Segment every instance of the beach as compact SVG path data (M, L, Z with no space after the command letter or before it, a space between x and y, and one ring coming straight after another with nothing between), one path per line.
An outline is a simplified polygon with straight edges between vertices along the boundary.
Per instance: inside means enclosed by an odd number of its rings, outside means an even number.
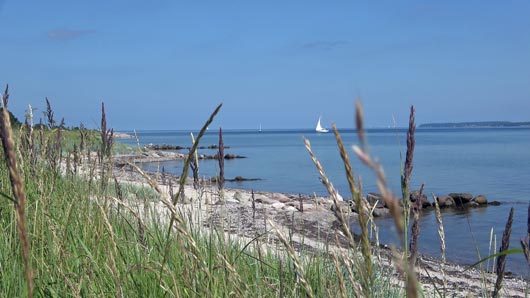
M219 189L217 184L210 181L203 181L198 189L194 188L192 179L188 178L184 186L184 191L175 207L187 213L186 218L193 219L191 224L206 230L221 228L226 234L236 238L243 243L249 243L258 238L266 245L275 249L283 250L273 229L277 228L290 238L293 246L297 251L311 254L329 251L348 251L347 240L341 229L334 210L338 210L328 196L312 196L275 192L251 191L246 189L230 188ZM416 272L427 296L435 296L436 289L442 289L444 272L447 280L446 294L453 297L475 297L483 294L484 288L492 289L496 276L476 269L466 270L464 265L453 263L443 264L440 259L422 255L420 250ZM115 162L119 167L114 170L114 174L120 182L150 187L155 182L169 198L170 188L172 184L172 193L178 193L178 176L153 172L142 175L129 164L130 160L135 162L165 160L169 158L182 158L183 155L161 151L154 151L140 155L118 157ZM383 245L377 246L372 242L376 263L393 272L393 281L397 286L403 281L395 269L391 248ZM506 297L525 297L526 281L518 276L506 275L504 280L503 293ZM347 202L340 208L351 225L358 223L358 213L351 212ZM153 203L162 215L169 216L163 203ZM133 205L139 202L126 202ZM273 221L274 227L267 223Z

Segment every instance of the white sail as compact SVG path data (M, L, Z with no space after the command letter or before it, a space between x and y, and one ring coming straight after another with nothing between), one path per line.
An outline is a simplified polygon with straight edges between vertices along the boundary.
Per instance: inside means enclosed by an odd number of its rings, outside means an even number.
M316 128L315 127L316 132L324 133L329 132L329 130L325 128L322 127L321 122L321 117L319 117Z

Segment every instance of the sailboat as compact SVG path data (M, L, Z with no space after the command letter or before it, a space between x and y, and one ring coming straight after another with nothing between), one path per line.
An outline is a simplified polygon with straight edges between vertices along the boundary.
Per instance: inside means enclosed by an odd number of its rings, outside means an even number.
M326 133L330 131L326 128L323 128L321 125L321 117L319 117L316 128L315 127L316 132L322 133Z

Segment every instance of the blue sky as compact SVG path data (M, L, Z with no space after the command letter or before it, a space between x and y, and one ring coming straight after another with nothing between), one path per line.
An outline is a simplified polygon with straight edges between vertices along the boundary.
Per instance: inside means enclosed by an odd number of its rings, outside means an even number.
M340 127L353 127L354 101L360 96L364 105L367 127L386 127L390 125L406 126L409 105L416 105L418 123L433 122L502 120L530 121L530 1L376 1L271 1L18 1L0 0L0 85L10 84L10 109L22 119L29 103L37 108L36 116L42 115L45 97L49 98L57 116L63 116L70 126L82 122L89 127L98 127L101 101L106 103L109 125L119 130L136 129L192 129L200 127L218 103L223 102L224 106L214 125L226 128L257 128L261 122L264 128L311 128L320 114L326 127L333 121Z

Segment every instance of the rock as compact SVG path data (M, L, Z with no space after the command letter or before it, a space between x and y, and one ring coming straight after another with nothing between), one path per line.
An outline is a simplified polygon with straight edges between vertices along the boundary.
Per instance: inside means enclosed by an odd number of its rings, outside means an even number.
M454 199L456 205L458 206L462 206L472 200L473 196L471 193L449 193L451 194L447 194Z
M439 196L434 199L438 202L440 208L454 207L455 205L455 200L450 196Z
M272 208L277 209L281 209L285 207L285 204L280 202L275 202L277 203L273 203L271 206Z
M339 203L338 207L339 207L342 212L342 213L346 214L350 213L350 206L346 203ZM335 204L331 204L330 210L334 212L337 210L337 206Z
M284 210L288 212L293 212L297 211L297 208L292 206L286 206Z
M233 196L233 199L239 201L237 202L241 202L244 201L243 197L239 191L236 191Z
M275 193L272 195L272 199L276 200L283 203L286 203L291 201L291 199L285 195L280 193Z
M488 203L486 196L482 195L479 195L475 197L472 201L473 201L481 205L484 205Z
M390 210L386 208L375 208L373 212L373 216L376 217L385 217L389 215L390 214Z
M386 207L386 204L383 198L380 194L376 193L367 193L369 194L365 198L372 208L375 204L376 206L376 208L382 208Z
M237 176L232 179L225 179L225 181L232 182L237 182L254 181L258 181L262 179L258 178L246 178L241 176Z
M479 207L480 205L480 204L474 201L469 201L469 202L464 204L464 207L467 208L472 208Z
M270 205L277 202L277 201L267 197L268 196L262 195L255 195L255 202L257 203L261 203L265 204Z
M420 192L419 190L414 190L416 191L411 192L410 197L411 202L415 202L419 199L421 200L421 204L422 208L424 208L431 207L432 205L425 194L422 194L421 198L419 198Z
M231 159L236 159L247 158L244 156L236 155L228 153L228 155L227 153L224 157L224 159L230 160ZM217 158L219 157L217 156L216 156Z
M495 206L500 206L501 204L501 202L497 201L491 201L493 202L489 202L488 205Z

